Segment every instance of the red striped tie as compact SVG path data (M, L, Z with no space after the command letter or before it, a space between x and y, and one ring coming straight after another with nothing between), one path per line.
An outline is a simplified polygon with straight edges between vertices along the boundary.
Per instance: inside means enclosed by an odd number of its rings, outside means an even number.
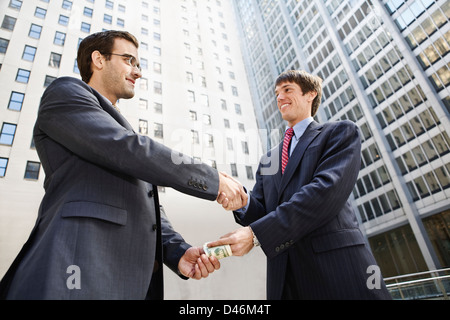
M285 168L288 162L289 157L289 153L288 151L290 142L294 134L294 130L292 128L288 128L285 134L284 141L283 140L282 159L282 172L284 175Z

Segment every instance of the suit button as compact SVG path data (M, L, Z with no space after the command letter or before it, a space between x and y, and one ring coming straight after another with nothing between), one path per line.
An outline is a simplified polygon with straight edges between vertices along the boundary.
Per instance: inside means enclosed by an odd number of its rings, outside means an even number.
M153 224L152 229L154 231L158 230L157 229L157 224Z
M151 189L148 193L148 197L152 198L153 196L154 198L154 191L152 190Z
M275 249L276 252L279 252L280 250L279 246L278 248L277 246Z
M208 186L207 185L203 185L203 190L206 191L208 190Z

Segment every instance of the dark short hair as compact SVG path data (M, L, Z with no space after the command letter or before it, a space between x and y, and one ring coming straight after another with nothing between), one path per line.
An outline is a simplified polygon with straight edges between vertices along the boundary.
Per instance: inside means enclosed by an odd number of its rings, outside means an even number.
M312 101L311 115L314 116L316 115L321 102L322 96L322 80L320 77L312 75L303 70L292 70L281 73L278 77L275 83L275 87L287 82L294 83L298 84L304 94L311 92L316 92L317 94L316 98Z
M97 50L101 53L105 55L108 60L109 60L111 56L107 54L111 52L113 48L115 39L120 38L127 40L131 42L138 48L139 46L138 40L133 35L128 32L124 31L118 31L112 30L92 34L83 39L79 46L77 57L77 62L79 71L83 81L87 83L90 81L93 72L91 68L92 58L92 53Z

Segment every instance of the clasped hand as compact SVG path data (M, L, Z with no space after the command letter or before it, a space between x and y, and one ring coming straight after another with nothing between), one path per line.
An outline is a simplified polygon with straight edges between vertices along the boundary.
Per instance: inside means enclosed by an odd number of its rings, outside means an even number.
M220 270L220 263L216 257L212 256L208 258L201 247L190 247L185 253L180 260L178 265L178 269L182 275L186 277L191 278L198 280L202 278L207 278L211 272L212 273L216 270Z
M223 208L229 211L234 211L246 206L248 200L248 196L243 187L241 183L230 176L223 172L219 172L219 193L217 198L217 202L222 205Z

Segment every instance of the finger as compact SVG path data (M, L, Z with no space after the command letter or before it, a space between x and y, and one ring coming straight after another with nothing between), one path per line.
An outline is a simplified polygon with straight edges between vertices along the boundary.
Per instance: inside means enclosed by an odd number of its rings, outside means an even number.
M227 173L222 171L223 172L220 172L222 175L228 178L230 178L230 177Z
M223 199L222 203L221 203L223 208L226 209L227 209L228 205L229 207L229 202L230 202L228 198L224 198L226 199Z
M228 238L223 238L225 239L221 239L208 243L207 247L208 246L210 248L224 245L229 244L229 242Z
M226 198L226 194L223 192L221 192L217 198L218 199L216 199L219 204L222 204L223 202Z
M211 262L206 255L201 255L201 258L209 274L210 273L211 273L215 271L214 265Z
M202 279L201 278L201 272L199 266L196 264L195 263L194 269L194 273L191 278L198 280Z
M210 256L212 257L209 257L209 259L215 270L219 270L221 265L220 264L219 260L214 256Z
M206 267L202 261L201 257L200 259L199 257L197 260L197 263L200 269L201 275L201 277L205 278L208 277L209 273L210 272L208 272Z

